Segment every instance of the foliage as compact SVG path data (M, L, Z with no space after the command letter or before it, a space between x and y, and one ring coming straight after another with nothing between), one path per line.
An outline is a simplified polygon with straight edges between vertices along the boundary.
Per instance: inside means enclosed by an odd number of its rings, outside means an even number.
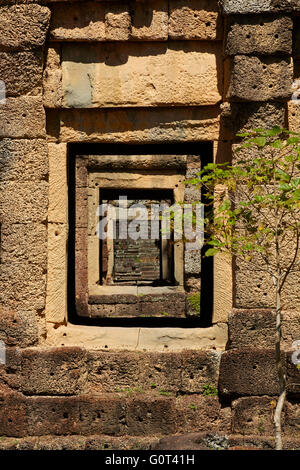
M200 315L200 292L198 292L193 294L192 294L187 297L188 302L191 308L192 308L196 315Z
M203 384L203 389L202 394L205 396L217 396L218 394L218 390L216 386L214 385L209 384L205 384L204 386Z

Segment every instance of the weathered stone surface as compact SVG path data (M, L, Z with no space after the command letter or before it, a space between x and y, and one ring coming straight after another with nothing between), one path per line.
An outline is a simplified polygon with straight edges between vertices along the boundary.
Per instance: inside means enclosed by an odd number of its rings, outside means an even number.
M284 428L285 434L289 434L293 436L297 436L299 435L300 425L300 404L296 402L286 402L285 407L285 419Z
M106 39L110 41L125 41L129 38L131 22L131 18L129 12L129 6L127 2L123 3L112 3L107 5L105 9L105 29Z
M298 102L297 102L300 98L299 96L295 96L295 100L298 100L296 101L289 101L288 106L288 128L293 131L296 132L300 132L300 106Z
M256 57L240 56L234 56L228 95L231 100L242 101L267 101L271 100L275 101L286 100L290 99L291 93L291 85L293 81L291 64L289 59Z
M141 397L137 397L133 398L128 402L126 415L127 431L129 435L169 434L175 432L176 428L175 398L159 397L152 397L151 394L146 401L144 393Z
M5 6L1 7L0 16L0 48L3 50L24 50L42 46L45 42L47 32L50 18L50 11L46 6L32 5L21 5Z
M155 41L160 40L160 41L168 39L168 4L167 0L152 0L147 2L136 2L132 14L132 21L130 39L139 40L148 40Z
M192 40L196 39L205 40L217 40L222 39L222 25L218 5L216 0L211 1L205 0L198 1L194 0L170 0L170 7L169 30L169 37L173 39L183 39Z
M0 339L8 346L28 347L37 343L38 339L38 332L36 315L36 311L15 311L9 308L9 302L6 296L1 293L1 303L6 306L0 308ZM34 300L29 297L23 300L30 302L33 309L34 305L33 301L37 301L35 295ZM43 300L42 298L37 299L42 309ZM13 301L15 300L13 296Z
M67 308L67 234L68 236L67 226L63 224L54 224L52 223L48 225L48 256L46 306L46 318L48 322L58 323L62 323L66 320Z
M5 364L0 364L0 396L4 396L6 392L11 393L11 389L17 389L20 387L21 357L21 353L19 349L14 347L10 347L6 342L5 357Z
M10 181L5 183L0 183L1 198L0 201L0 217L3 223L21 223L44 222L47 216L48 196L48 185L46 181L36 182L25 182L23 183Z
M182 392L187 394L192 393L203 393L203 386L209 384L217 386L218 380L218 374L220 359L220 353L213 351L205 352L185 351L181 353L182 365L182 383L181 388Z
M68 206L67 183L67 147L65 143L58 144L48 143L49 163L49 198L48 221L52 223L68 224Z
M228 315L232 306L232 259L229 255L223 254L216 254L213 259L214 264L213 268L214 274L213 319L212 320L214 324L221 323L228 323Z
M100 3L87 1L83 3L54 3L51 7L50 38L54 40L71 41L101 41L105 40L105 7Z
M47 126L49 136L58 137L65 142L84 141L88 142L127 143L147 143L179 141L180 142L205 140L204 141L212 140L219 135L219 107L203 107L201 108L158 109L148 110L141 109L111 110L76 110L71 113L66 110L62 111L55 119L60 119L60 124L56 121L48 120Z
M86 376L85 351L80 348L38 348L26 349L22 355L22 391L26 394L63 395L69 395L78 394L85 382Z
M246 16L232 17L227 20L227 40L225 50L226 54L230 55L247 54L253 54L272 55L285 54L290 55L292 52L292 42L293 22L290 17L278 15L279 16L264 16L256 17Z
M275 349L256 349L248 349L228 351L222 354L220 366L220 371L219 388L222 395L228 396L265 395L273 396L279 394L279 383L276 370L275 353ZM284 354L283 359L285 366Z
M190 250L185 252L185 273L188 274L199 274L201 271L201 254L200 250Z
M274 12L279 11L287 12L294 11L299 11L299 4L298 0L249 0L246 2L243 0L221 0L220 3L223 11L226 15L241 14L264 13Z
M26 435L26 404L24 398L21 394L14 392L10 391L4 394L0 392L0 430L1 436L5 435L6 436L22 437Z
M75 48L67 44L63 46L62 57L63 85L64 96L63 103L64 107L88 108L95 107L146 106L171 105L213 105L220 102L222 90L221 76L222 70L221 50L217 43L187 42L183 44L175 42L167 45L163 43L121 43L116 50L114 44L108 43L102 46L94 45L79 45Z
M19 183L27 181L38 181L46 179L48 175L48 168L47 145L46 141L41 139L33 140L16 140L6 138L0 141L0 183L11 181Z
M79 402L79 416L80 420L77 424L79 433L86 435L90 434L91 432L96 434L117 435L125 434L127 431L125 430L126 418L126 403L117 397L107 395L102 397L85 396L81 396Z
M264 309L266 310L250 309L233 309L229 315L229 333L230 349L257 348L257 347L270 348L275 344L275 328L276 324L275 311Z
M5 105L0 105L0 137L25 138L30 138L28 139L45 137L45 113L42 104L41 98L37 97L20 97L16 98L7 98Z
M43 103L45 107L52 108L56 108L61 107L62 101L62 71L60 67L60 56L61 46L56 44L52 44L48 49L46 54L45 63L45 67L43 77Z
M274 423L273 421L276 402L272 397L265 396L263 397L244 397L233 401L232 406L232 432L238 434L267 435L272 435L274 431Z
M199 395L188 395L184 396L181 396L176 399L177 427L176 432L177 434L181 433L200 432L208 430L211 432L224 432L226 433L230 431L231 419L231 415L230 408L222 408L217 397L207 397Z
M0 79L5 82L6 90L6 96L35 95L41 93L42 61L42 55L40 51L35 51L33 52L0 52Z
M285 118L285 103L273 103L269 102L263 103L259 102L251 103L245 103L240 104L236 103L227 104L223 105L222 120L222 133L230 139L234 138L237 133L244 132L256 128L261 128L270 129L276 125L283 127L286 125Z

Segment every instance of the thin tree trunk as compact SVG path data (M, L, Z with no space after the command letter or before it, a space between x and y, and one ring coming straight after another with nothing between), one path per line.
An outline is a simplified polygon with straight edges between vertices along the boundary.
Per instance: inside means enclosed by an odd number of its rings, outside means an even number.
M282 439L282 428L281 424L282 420L282 411L285 403L286 395L286 378L281 358L281 294L279 284L279 280L277 277L276 296L276 341L275 348L276 364L280 388L280 394L277 403L274 415L275 435L276 450L283 450Z

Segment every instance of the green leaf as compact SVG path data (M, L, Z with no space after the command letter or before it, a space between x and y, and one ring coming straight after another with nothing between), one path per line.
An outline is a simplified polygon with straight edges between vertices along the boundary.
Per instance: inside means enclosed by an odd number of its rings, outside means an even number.
M218 252L219 254L219 250L215 248L209 248L205 253L205 257L208 257L216 255Z

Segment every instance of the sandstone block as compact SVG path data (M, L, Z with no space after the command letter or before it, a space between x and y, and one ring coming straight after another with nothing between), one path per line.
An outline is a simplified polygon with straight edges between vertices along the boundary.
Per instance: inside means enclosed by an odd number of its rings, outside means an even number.
M64 107L88 108L95 107L127 106L198 105L214 105L219 103L221 99L220 78L222 67L222 60L219 45L212 42L205 45L201 42L173 43L166 43L121 43L116 50L114 45L110 43L101 46L97 45L79 45L75 48L67 44L63 46L62 60ZM88 55L89 63L85 63Z
M42 56L40 51L36 51L32 52L0 52L0 79L5 83L6 89L6 96L10 96L14 97L22 95L36 95L41 93L42 60Z
M21 354L19 349L14 347L10 347L6 342L5 359L5 364L0 364L0 396L5 395L7 389L7 393L12 393L12 389L18 389L20 386L21 358Z
M217 432L218 433L223 432L227 433L230 432L230 412L228 408L222 409L217 397L207 397L196 395L187 395L185 396L181 396L176 399L177 428L175 433L180 434L195 432L202 432L208 429L212 432Z
M2 138L6 137L17 138L29 138L29 139L45 137L45 113L42 105L41 98L35 97L19 97L17 98L8 98L5 105L0 105L0 137Z
M34 348L24 350L22 356L22 389L25 394L66 395L71 395L78 394L85 382L86 378L86 374L85 353L83 349L74 347L65 347L63 348L46 348L40 349Z
M244 397L233 401L232 406L232 432L238 434L267 435L272 435L274 431L274 423L273 423L275 407L272 397L265 396L263 397Z
M26 50L38 47L44 45L49 24L50 16L50 10L46 7L32 4L30 5L21 5L5 6L1 7L0 16L0 48L3 50Z
M219 388L222 395L229 396L239 396L252 395L256 396L267 395L273 396L279 394L279 382L276 370L275 353L275 349L244 349L238 350L228 351L222 354L220 368ZM283 353L282 358L285 367L285 357Z
M200 0L202 1L191 0L187 1L183 0L170 0L170 7L169 30L169 37L173 39L200 40L218 40L222 39L222 26L217 1Z
M25 262L45 268L47 259L47 227L43 224L32 223L24 224L4 224L1 225L1 262L4 264L12 263L16 261L21 262Z
M38 332L36 315L36 311L15 311L9 308L8 303L5 297L1 303L6 307L1 306L0 313L0 339L5 342L6 346L11 346L26 347L34 345L38 340ZM41 298L40 305L42 302Z
M51 9L50 38L54 40L67 41L101 41L105 40L105 7L100 3L87 1L83 3L54 3Z
M0 295L0 302L5 308L10 309L12 313L16 312L18 314L25 315L25 322L28 311L30 323L31 323L31 312L34 310L43 310L45 306L45 295L46 279L45 268L36 265L32 265L26 261L16 261L5 264L0 264L0 278L1 282ZM27 332L24 333L26 337Z
M298 102L297 102L300 98L297 96L295 96L295 101L289 101L288 106L288 128L291 130L295 132L300 132L300 106Z
M229 331L230 349L256 348L259 347L266 348L270 348L274 346L275 342L275 328L276 324L275 311L266 309L233 309L229 315Z
M277 16L262 16L258 17L246 16L232 17L227 20L227 39L225 51L227 55L252 54L271 55L284 54L291 55L292 51L292 42L293 22L291 18L286 16L279 15Z
M111 397L106 395L102 397L97 397L81 396L79 402L79 412L80 420L78 424L79 433L84 435L95 434L120 435L125 433L126 413L124 400L120 400L120 398Z
M219 107L202 107L201 108L157 109L147 110L143 109L107 110L77 110L72 112L62 111L60 116L61 120L58 135L65 142L73 142L77 140L83 140L87 142L126 143L140 143L171 142L175 141L184 142L188 141L212 140L219 135ZM52 134L51 123L49 122L48 132Z
M150 0L152 1L142 3L136 2L133 11L130 38L136 40L148 40L155 41L159 40L162 41L168 39L168 2L165 0Z
M46 179L48 175L48 166L47 145L46 141L41 139L31 140L18 140L6 138L0 141L0 183L11 181L19 183L23 182L38 181Z
M299 11L299 5L298 0L249 0L246 2L243 0L221 0L220 4L223 11L225 15L241 14L264 13L274 12L279 11L287 12L294 11Z
M67 183L67 151L66 144L62 143L60 144L48 143L49 161L49 199L48 222L55 223L68 224L68 206Z
M127 2L123 3L112 3L107 6L105 10L105 32L106 40L111 41L124 41L128 40L130 32L131 22L131 18L129 12L129 6Z
M234 56L229 91L229 96L231 100L242 101L265 101L272 100L274 101L287 100L291 97L292 71L290 60L285 59L239 56Z
M126 420L127 426L127 431L129 435L133 435L166 434L175 433L176 427L175 398L157 397L150 396L146 401L144 393L142 398L138 397L130 399L127 404Z
M67 312L67 228L65 224L48 224L48 268L47 283L46 306L46 318L48 322L58 323L62 323L65 321Z
M216 352L192 351L183 351L181 355L182 359L182 386L181 390L185 393L203 393L203 386L209 384L217 386L218 380L218 373L220 358L220 354Z
M0 431L1 435L17 437L21 437L26 435L27 431L26 420L26 405L24 397L21 394L11 391L4 395L0 394Z
M54 44L48 48L46 56L45 64L45 68L43 76L43 103L45 107L50 108L57 108L61 107L62 101L62 73L60 65L60 45Z
M0 201L0 216L3 223L25 223L44 222L47 216L48 196L47 197L48 185L46 181L36 182L30 182L18 183L11 181L4 183L0 183L1 198Z

